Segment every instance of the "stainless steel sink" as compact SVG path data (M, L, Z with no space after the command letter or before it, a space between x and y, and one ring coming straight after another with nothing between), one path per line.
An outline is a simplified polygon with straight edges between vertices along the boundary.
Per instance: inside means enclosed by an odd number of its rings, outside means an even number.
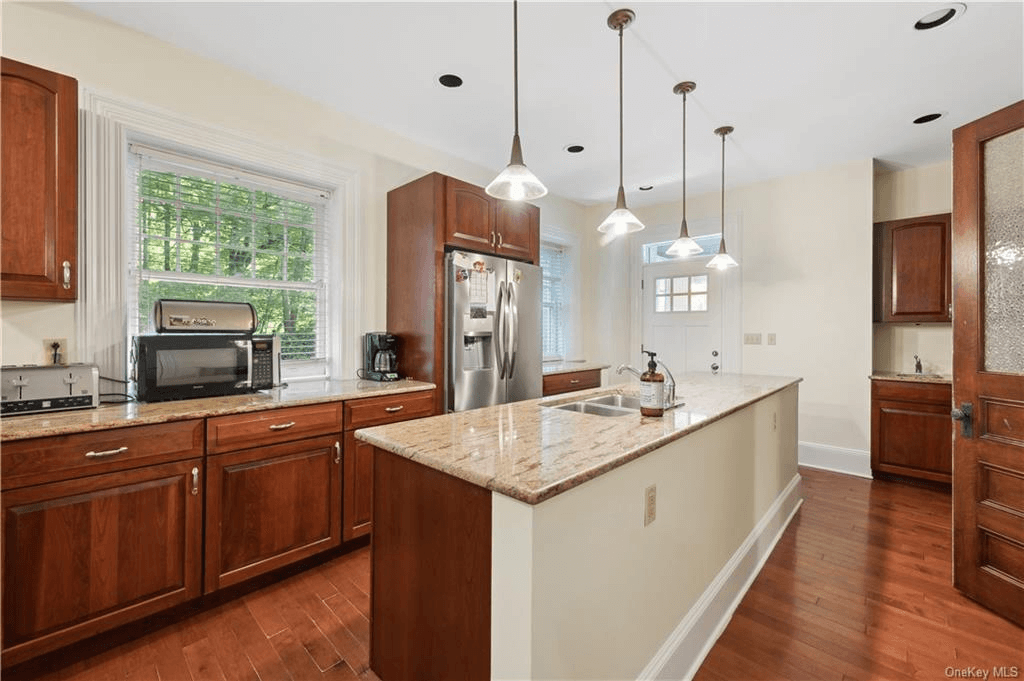
M614 394L589 399L585 401L592 404L598 404L624 408L634 410L639 410L641 406L640 398L632 395Z
M613 406L597 403L593 401L579 401L553 407L551 408L608 417L625 416L636 413L635 409Z

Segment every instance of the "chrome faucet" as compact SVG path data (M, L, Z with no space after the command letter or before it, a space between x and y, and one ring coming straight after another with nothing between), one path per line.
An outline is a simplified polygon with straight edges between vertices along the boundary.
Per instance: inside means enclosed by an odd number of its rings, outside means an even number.
M626 364L620 364L616 371L616 374L621 375L624 371L628 371L635 375L639 380L642 374L631 366Z
M915 362L915 374L922 374L922 364L919 356L915 354L914 356Z

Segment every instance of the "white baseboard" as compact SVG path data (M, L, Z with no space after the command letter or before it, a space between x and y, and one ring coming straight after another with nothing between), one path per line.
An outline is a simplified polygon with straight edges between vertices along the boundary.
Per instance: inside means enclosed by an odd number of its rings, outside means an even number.
M799 465L859 476L872 479L870 452L861 450L850 449L815 443L800 441L798 445L798 461Z
M667 679L687 681L693 677L706 656L727 625L737 607L801 503L800 476L796 475L779 495L747 537L639 675L638 679Z

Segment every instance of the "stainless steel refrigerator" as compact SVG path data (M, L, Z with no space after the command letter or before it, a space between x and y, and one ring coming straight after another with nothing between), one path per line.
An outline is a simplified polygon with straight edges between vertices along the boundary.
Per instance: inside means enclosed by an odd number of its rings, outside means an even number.
M497 257L452 250L446 257L446 299L445 303L446 371L445 397L447 411L458 411L540 397L542 393L541 303L542 287L541 269L534 265Z

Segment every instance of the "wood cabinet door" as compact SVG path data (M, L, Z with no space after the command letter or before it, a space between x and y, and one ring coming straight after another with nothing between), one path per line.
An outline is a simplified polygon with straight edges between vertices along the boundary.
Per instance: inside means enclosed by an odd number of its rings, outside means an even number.
M207 593L283 566L341 544L341 448L340 434L222 454L208 457L207 504L205 544L205 589Z
M2 247L0 251L0 286L3 298L43 300L75 300L77 292L76 238L77 230L77 162L78 158L77 81L69 77L15 61L3 57L0 91L0 120L0 136L3 140L0 167L2 206L0 217L2 224Z
M482 188L448 177L446 181L445 243L477 251L493 252L496 241L494 202Z
M343 458L343 540L348 540L368 534L371 528L373 492L373 466L374 446L355 437L353 431L345 432L345 440Z
M182 602L200 595L202 519L202 459L194 459L6 491L3 495L3 663L7 666Z
M523 202L499 200L495 202L496 206L495 228L497 233L496 254L527 261L535 264L539 264L539 208Z
M876 310L880 307L880 317L875 320L886 322L947 322L951 320L951 214L943 214L876 224L876 247L880 246L881 278L876 294L880 296Z
M951 386L938 384L922 384L894 381L873 381L872 386L872 469L879 472L907 476L948 483L952 481L952 429L949 417L951 405Z

